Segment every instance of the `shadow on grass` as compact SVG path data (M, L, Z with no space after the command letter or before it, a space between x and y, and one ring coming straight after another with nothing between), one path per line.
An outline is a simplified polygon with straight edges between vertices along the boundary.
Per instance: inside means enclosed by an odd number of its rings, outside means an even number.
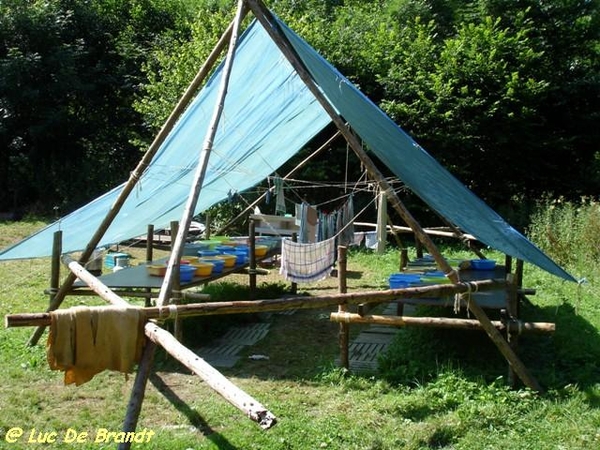
M470 381L490 383L507 378L508 364L497 348L483 331L412 328L399 329L394 342L387 353L380 358L380 372L375 376L391 383L412 386L425 384L436 379L439 373L449 367L457 368ZM557 307L539 307L526 303L520 315L527 321L556 323L556 333L543 335L524 335L520 337L518 354L527 368L546 390L559 390L568 385L576 385L586 392L587 402L594 407L600 407L600 395L595 387L600 380L600 336L595 328L568 304ZM273 316L268 336L246 350L251 353L269 356L269 361L249 361L246 353L242 353L239 363L231 369L219 369L225 376L252 377L268 380L313 380L328 367L332 368L332 363L339 354L338 341L338 324L328 322L328 310L300 310L291 316ZM185 334L189 338L206 336L207 331L226 326L229 320L252 321L252 316L238 317L208 316L195 323L189 321L196 333ZM437 314L453 317L453 312L435 308ZM174 371L182 370L178 363L169 364ZM435 316L436 312L426 311L419 315ZM350 328L353 333L360 329L361 325L354 325ZM188 343L192 348L199 347L198 342Z
M526 304L523 309L524 315L534 321L555 322L556 330L552 336L534 336L522 338L521 352L525 361L535 368L541 383L549 388L558 389L568 385L578 385L582 390L586 390L600 383L600 334L596 328L576 311L572 305L566 303L556 307L545 307L541 308ZM590 405L600 406L600 400L597 394L590 396Z
M150 374L150 381L159 392L180 412L187 418L190 424L200 432L215 445L219 450L237 450L237 447L233 446L227 439L220 434L214 431L205 420L170 388L157 373Z
M534 322L551 322L556 324L556 332L552 334L534 335L530 334L519 336L518 355L530 372L546 390L559 390L570 385L576 385L585 392L589 406L600 407L600 396L596 387L600 381L600 335L595 327L577 313L571 305L565 304L558 307L539 307L526 303L521 312L522 320ZM489 383L507 374L507 362L484 332L478 331L410 328L400 330L387 353L380 357L380 376L394 384L424 384L436 378L442 367L457 367L470 381L483 380ZM429 310L427 315L436 315Z

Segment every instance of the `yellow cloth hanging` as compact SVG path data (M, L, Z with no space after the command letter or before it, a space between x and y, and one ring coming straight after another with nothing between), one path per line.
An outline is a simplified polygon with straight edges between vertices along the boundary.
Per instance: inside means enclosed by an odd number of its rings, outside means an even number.
M54 370L61 370L65 372L64 383L80 385L90 380L97 374L105 370L113 370L125 373L131 373L134 367L140 360L145 339L143 330L145 322L145 314L141 308L108 306L102 307L86 307L82 306L50 312L51 322L47 346L47 357L50 368Z

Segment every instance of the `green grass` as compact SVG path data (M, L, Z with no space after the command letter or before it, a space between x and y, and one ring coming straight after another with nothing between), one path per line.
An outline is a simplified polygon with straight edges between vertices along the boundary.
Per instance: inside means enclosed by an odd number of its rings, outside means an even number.
M136 448L161 449L516 449L590 449L600 447L600 305L598 265L588 258L584 264L577 258L566 266L578 278L587 278L587 284L566 283L526 264L525 285L538 290L521 312L527 320L556 322L558 331L552 336L523 336L519 343L523 361L548 392L541 396L522 388L510 389L506 386L506 364L484 334L415 329L401 329L390 353L382 357L382 372L362 376L350 375L332 364L337 354L337 325L328 321L328 310L302 310L291 316L273 315L269 336L247 351L270 355L270 361L242 360L237 366L222 372L273 412L280 422L268 432L259 428L163 352L159 352L143 405L138 430L153 430L156 434L148 443L138 444ZM32 348L24 346L33 330L29 328L0 329L0 448L77 448L88 449L115 448L114 443L92 442L99 429L120 431L134 377L104 372L80 387L63 386L61 373L48 370L43 342ZM0 263L0 305L4 313L44 311L48 300L43 294L49 280L48 259ZM384 289L388 274L397 271L398 254L391 250L377 257L369 252L353 252L349 258L349 291ZM44 224L37 222L0 225L0 246L6 246ZM59 433L57 444L27 444L26 438L33 431ZM212 316L195 337L189 329L185 336L196 343L227 320ZM89 433L86 442L79 444L60 443L68 429ZM245 289L227 284L212 287L224 297L243 297ZM7 431L20 427L26 434L14 443L7 443ZM92 304L95 299L69 296L65 304ZM269 283L263 286L266 295L279 295L280 285ZM444 253L467 258L469 253L444 247ZM307 286L306 292L318 296L324 286Z

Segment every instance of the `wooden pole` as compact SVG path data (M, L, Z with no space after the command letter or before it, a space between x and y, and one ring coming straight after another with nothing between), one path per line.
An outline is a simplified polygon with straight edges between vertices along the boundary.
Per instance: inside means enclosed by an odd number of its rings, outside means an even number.
M154 230L153 224L149 224L147 227L146 252L146 263L150 263L153 259ZM144 288L147 295L145 298L145 306L147 307L151 306L151 301L152 295L151 297L152 288Z
M363 149L359 141L350 130L346 127L345 123L318 87L297 55L291 44L268 9L264 5L261 0L247 0L248 4L257 18L296 71L301 79L319 102L335 124L342 133L373 179L377 180L380 187L386 194L394 208L415 234L416 239L424 245L433 257L437 265L451 281L455 283L459 282L458 272L452 268L432 241L409 211L404 206L393 189ZM528 387L538 391L542 389L537 382L528 372L524 365L493 325L481 307L475 302L469 302L469 309L482 324L489 336Z
M249 269L248 267L249 281L250 299L254 299L256 295L257 279L257 267L255 250L256 248L256 223L254 219L250 219L249 224Z
M130 177L104 219L91 239L79 260L83 265L87 262L108 228L116 216L155 155L175 125L180 116L193 98L197 90L211 70L232 32L234 23L232 22L219 41L177 104L174 109L135 169L131 172ZM60 306L76 279L71 272L65 280L46 311L55 310ZM36 345L43 333L45 328L39 327L26 344L30 346Z
M403 248L404 246L398 234L398 232L394 227L390 217L389 218L389 214L387 217L387 226L389 226L390 230L395 241L398 247L399 248Z
M189 195L187 199L180 225L167 266L165 277L158 297L157 304L162 305L170 298L175 278L173 273L179 265L188 231L201 190L213 145L214 140L223 110L226 96L240 28L242 21L246 14L245 0L238 0L238 5L224 67L221 76L221 83L220 88L209 127L207 131Z
M400 252L399 270L403 271L407 268L409 260L408 259L408 250L406 248L402 248L401 247Z
M339 338L340 360L340 366L346 369L350 369L349 356L349 324L340 321L339 328ZM347 247L343 246L338 246L338 289L340 294L344 294L347 293ZM338 313L342 314L347 311L347 306L344 304L338 304Z
M376 324L400 327L407 326L414 326L436 328L464 329L471 330L484 330L479 320L470 319L460 319L441 317L424 317L402 316L374 315L360 315L347 312L339 313L333 312L330 316L330 320L342 324L358 323L363 324ZM506 323L499 321L491 321L492 325L499 330L511 330L512 332L531 333L551 333L555 331L555 323L533 322L524 322L517 320L510 320Z
M150 223L147 227L146 249L146 262L148 263L152 261L153 259L153 252L154 230L154 225Z
M508 320L513 320L518 318L518 298L517 287L515 283L515 278L514 274L510 273L506 275L507 279L507 309L506 313L508 316ZM509 344L515 352L518 350L518 345L519 333L509 329L506 332L506 337ZM508 366L508 384L514 387L516 386L517 376L511 365Z
M121 430L126 433L131 432L135 432L145 395L146 387L147 383L152 367L156 350L156 344L146 337L142 356L137 371L133 387L131 392L124 422ZM118 445L118 450L128 450L131 446L131 442L125 442Z
M388 217L387 210L387 197L384 192L380 192L378 200L377 223L377 228L376 232L377 236L377 247L376 251L379 255L384 253L387 241L387 221Z
M60 256L62 252L62 231L61 230L54 232L53 238L53 242L51 264L51 270L49 300L49 305L52 304L54 296L58 290L60 282Z
M278 311L283 311L291 309L318 309L339 304L340 297L323 297L312 303L304 302L299 302L295 299L258 300L259 304L255 304L251 301L227 302L213 304L209 303L201 303L177 306L177 314L183 317L187 317L226 314L246 314L255 312ZM450 324L449 328L460 328L452 324L461 323L466 324L461 328L475 328L479 330L483 329L478 320L468 319L438 318L427 318L407 316L380 316L356 314L344 311L332 313L331 320L335 322L362 323L378 323L397 326L407 325L434 326L438 322L442 328L444 323ZM517 334L530 333L553 333L556 329L556 324L549 322L526 322L516 319L508 319L505 323L501 321L491 321L492 325L501 330L509 329L513 333ZM23 327L43 325L50 325L50 313L36 313L7 314L4 319L4 323L7 328ZM152 307L143 309L148 319L168 318L170 311L167 307ZM358 304L368 299L349 299L347 304ZM373 301L382 302L381 298ZM383 301L390 301L389 297Z
M505 280L484 280L465 283L422 286L397 289L332 294L319 296L301 296L272 299L194 303L180 305L158 306L143 309L148 319L163 319L169 315L172 309L181 317L205 315L236 314L264 312L269 311L282 311L292 309L315 309L339 305L357 305L363 303L385 303L395 299L408 298L420 298L447 297L458 293L471 292L475 290L482 292L503 288L507 285ZM5 327L49 325L50 321L50 313L23 313L5 315ZM104 299L118 305L118 300ZM103 296L103 289L99 288L98 293ZM103 286L101 282L97 280L98 285Z
M222 396L230 403L243 412L247 417L256 422L264 429L271 428L276 422L276 417L261 404L253 398L233 384L219 372L207 363L200 357L184 346L165 330L152 323L147 323L145 327L145 334L154 342L160 345L172 356L201 378L214 390Z
M176 265L174 263L172 274L173 277L171 294L170 303L177 305L181 303L180 299L177 294L175 294L176 291L180 291L180 265L178 260ZM173 321L173 333L176 338L180 341L182 341L182 327L181 320L177 315ZM172 221L170 225L171 236L178 234L179 230L179 221ZM173 240L171 240L171 253L172 255L175 249L175 244Z

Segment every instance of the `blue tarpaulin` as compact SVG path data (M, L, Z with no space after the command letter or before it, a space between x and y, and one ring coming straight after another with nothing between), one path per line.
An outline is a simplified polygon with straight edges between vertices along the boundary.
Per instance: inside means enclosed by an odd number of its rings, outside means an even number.
M332 121L261 26L256 20L242 36L236 54L221 122L218 129L199 200L195 212L199 214L227 197L230 192L243 191L257 184L273 173ZM554 275L573 281L573 277L510 225L445 169L348 80L295 33L280 22L281 26L318 86L333 106L374 153L393 173L440 215L494 249L536 265ZM182 116L142 177L137 188L131 195L99 244L105 246L145 234L148 223L160 228L167 227L171 221L180 220L215 103L222 70L221 65ZM83 250L124 186L120 186L19 243L0 252L0 260L47 256L51 254L52 234L60 228L63 232L63 252Z

